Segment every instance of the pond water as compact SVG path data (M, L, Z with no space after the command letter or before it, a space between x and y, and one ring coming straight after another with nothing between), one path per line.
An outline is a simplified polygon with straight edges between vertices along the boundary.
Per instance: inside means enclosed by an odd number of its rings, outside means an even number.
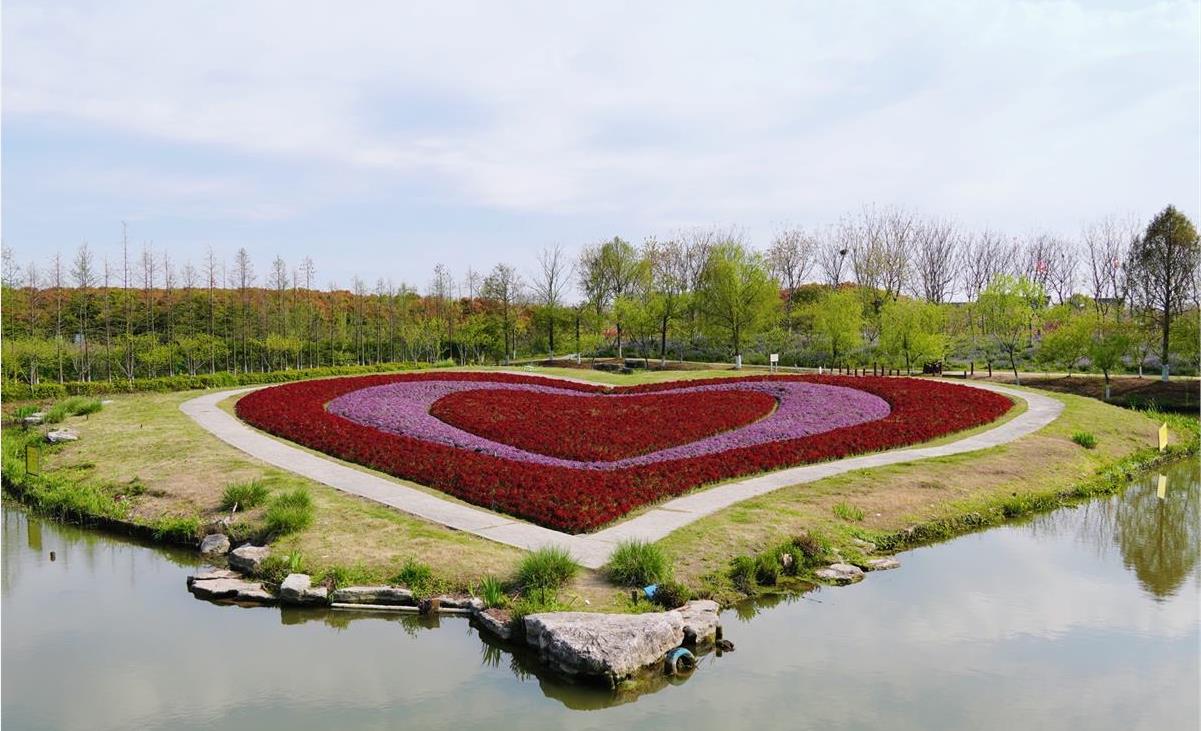
M625 694L575 687L538 675L536 663L482 640L463 618L423 620L406 617L219 606L193 599L185 590L185 577L197 564L194 554L150 548L119 538L48 522L11 508L4 509L2 571L3 723L10 729L306 729L465 728L910 729L1188 729L1198 725L1201 484L1195 462L1170 468L1167 499L1158 500L1154 475L1123 494L901 555L902 569L874 574L861 584L725 611L725 635L737 645L734 653L706 656L691 679Z

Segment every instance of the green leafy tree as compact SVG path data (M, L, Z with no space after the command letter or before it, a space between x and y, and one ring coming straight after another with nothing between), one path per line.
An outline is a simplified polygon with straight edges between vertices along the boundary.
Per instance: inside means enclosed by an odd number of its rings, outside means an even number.
M937 361L942 359L947 350L947 337L943 331L945 320L942 310L936 305L921 301L908 299L887 300L880 312L879 351L903 363L907 373L911 373L914 362Z
M1070 377L1073 370L1089 354L1097 324L1095 318L1091 317L1090 313L1077 308L1070 304L1064 304L1051 309L1044 319L1044 333L1036 350L1037 361L1063 367Z
M1201 365L1201 311L1195 308L1185 312L1173 322L1169 343L1171 351L1179 361L1186 363L1195 372Z
M861 344L863 324L863 306L861 298L853 291L845 290L836 290L819 299L807 308L812 324L814 340L824 350L830 354L829 367L836 367L844 358Z
M1019 279L1008 275L998 275L979 296L978 304L985 330L993 345L1009 359L1016 383L1021 384L1017 364L1018 356L1029 346L1035 313L1035 304L1045 300L1042 288L1024 277Z
M741 357L744 343L768 326L780 303L780 295L777 284L771 277L761 256L734 242L726 242L713 246L702 273L699 295L703 315L710 326L723 335L735 358Z
M1131 328L1128 322L1110 319L1098 314L1093 314L1086 318L1091 326L1088 350L1088 356L1093 367L1101 371L1104 378L1104 399L1109 400L1111 393L1111 385L1110 378L1111 372L1120 367L1124 356L1130 352L1132 344Z

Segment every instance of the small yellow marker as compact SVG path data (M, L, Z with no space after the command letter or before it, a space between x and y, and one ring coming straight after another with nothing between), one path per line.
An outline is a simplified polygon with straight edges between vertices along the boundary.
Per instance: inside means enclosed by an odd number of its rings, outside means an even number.
M1167 479L1166 475L1160 474L1158 478L1157 497L1162 500L1166 498Z
M1158 431L1159 445L1159 451L1163 452L1166 448L1168 444L1168 426L1166 422L1161 425Z
M26 446L26 472L29 474L40 474L40 470L41 450L39 446L30 444Z

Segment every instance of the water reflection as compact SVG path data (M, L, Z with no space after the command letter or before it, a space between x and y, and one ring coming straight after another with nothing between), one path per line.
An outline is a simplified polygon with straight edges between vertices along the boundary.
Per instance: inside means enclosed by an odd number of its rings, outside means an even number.
M1159 601L1174 597L1196 569L1201 555L1201 463L1190 460L1172 465L1164 471L1168 487L1164 499L1157 497L1158 475L1152 474L1144 477L1122 495L1086 503L1070 511L1057 511L1030 520L1031 530L1037 534L1073 532L1100 557L1116 547L1125 566L1133 572L1143 590Z
M1166 501L1155 500L1153 476L1125 494L904 554L902 570L877 574L852 587L775 597L722 614L736 653L707 656L686 682L657 675L642 684L611 692L567 684L545 673L530 651L480 637L464 618L212 605L187 595L183 578L196 563L193 554L149 550L138 543L29 518L19 511L4 510L0 581L3 592L3 706L8 728L70 730L256 728L520 727L524 730L596 728L870 728L909 729L1016 728L1163 729L1196 726L1201 568L1198 561L1198 469L1192 464L1173 468Z

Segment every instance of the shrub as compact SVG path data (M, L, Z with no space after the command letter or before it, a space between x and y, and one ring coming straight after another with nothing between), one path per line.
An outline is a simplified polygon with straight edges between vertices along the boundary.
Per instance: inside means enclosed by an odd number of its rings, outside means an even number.
M678 582L668 580L658 584L652 597L652 601L666 609L673 609L681 606L691 598L691 592L688 587Z
M776 553L770 551L759 555L755 560L755 580L760 584L766 586L771 586L777 583L780 572L780 562Z
M504 607L508 602L508 597L501 581L493 576L486 576L482 580L479 586L479 595L487 607Z
M756 585L757 562L753 556L738 556L731 561L731 566L728 574L730 579L736 588L745 593L749 593L753 591Z
M806 563L811 564L823 561L830 551L829 543L820 535L809 531L793 537L790 543L804 555Z
M267 529L270 533L277 535L284 535L297 532L305 529L312 523L314 510L311 498L307 490L303 488L296 488L279 494L272 499L267 508L264 518Z
M1071 440L1077 444L1087 449L1091 449L1095 448L1097 442L1096 438L1092 433L1083 431L1077 431L1071 436Z
M237 507L244 510L256 507L264 502L268 496L270 491L261 481L256 480L248 482L230 484L223 491L220 509L228 511L233 510Z
M620 542L609 558L607 573L611 580L619 584L633 586L644 586L661 582L667 580L671 574L669 562L662 549L652 543L635 539Z
M537 589L543 592L547 590L557 590L572 580L578 572L580 568L567 549L556 546L549 546L533 551L524 557L518 567L518 579L524 590Z
M844 520L851 521L862 521L864 518L864 513L862 509L845 502L841 502L833 505L833 511L836 516Z
M782 545L775 552L779 559L781 573L790 576L794 576L798 574L802 566L806 565L808 561L808 556L799 548L790 542Z

